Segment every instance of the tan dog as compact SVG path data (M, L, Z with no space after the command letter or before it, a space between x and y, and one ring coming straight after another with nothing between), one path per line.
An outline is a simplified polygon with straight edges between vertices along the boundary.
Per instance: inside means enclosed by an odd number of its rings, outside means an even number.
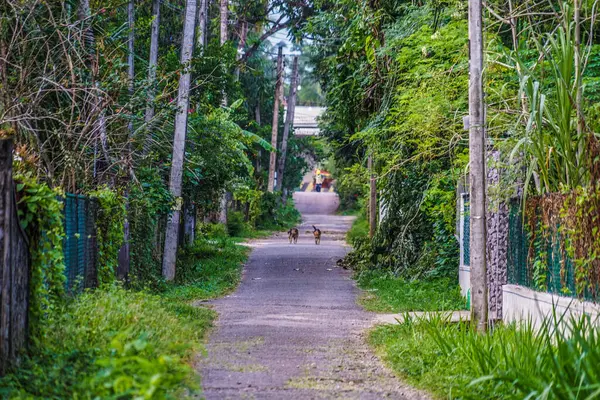
M315 240L315 244L318 245L320 244L321 236L321 230L317 228L313 225L313 233Z
M296 245L299 236L299 232L297 228L291 228L288 232L289 243L291 244L293 240L294 245L295 243Z

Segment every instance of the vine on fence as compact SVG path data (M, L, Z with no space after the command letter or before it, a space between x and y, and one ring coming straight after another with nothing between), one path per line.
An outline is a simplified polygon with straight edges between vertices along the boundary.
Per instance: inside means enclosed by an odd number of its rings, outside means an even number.
M97 199L99 207L97 215L96 224L97 246L98 250L97 259L97 276L98 284L101 286L114 282L116 275L116 270L118 263L118 254L124 240L124 222L126 215L124 199L121 195L107 187L104 187L90 193L89 195Z
M537 290L548 290L549 256L548 251L552 251L550 260L559 260L561 293L572 294L568 284L567 268L571 262L573 266L575 294L581 298L585 297L597 300L600 294L600 188L580 188L564 193L553 193L528 199L525 209L525 217L527 222L529 247L528 256L530 275Z
M62 211L63 204L57 198L63 194L57 189L51 189L45 183L40 183L30 174L14 175L17 187L20 221L30 240L31 268L29 318L29 327L33 344L37 343L44 335L44 328L45 324L41 322L45 315L49 315L64 300L66 278L63 251L63 243L64 235Z
M569 239L567 243L567 253L574 263L575 275L575 283L578 295L582 296L587 293L594 299L598 299L600 286L600 188L594 187L586 189L578 188L565 197L560 217L566 222L566 229Z
M160 285L162 281L160 265L160 254L161 248L157 234L161 218L168 215L172 207L173 199L168 190L161 183L161 176L154 170L148 168L139 170L137 177L139 181L139 185L133 185L129 193L129 207L128 214L130 226L131 276L131 284L136 287L145 287L149 285Z

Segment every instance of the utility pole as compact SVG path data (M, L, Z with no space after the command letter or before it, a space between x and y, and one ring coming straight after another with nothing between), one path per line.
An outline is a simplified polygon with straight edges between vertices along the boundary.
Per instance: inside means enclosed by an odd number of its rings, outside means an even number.
M175 205L169 217L166 230L162 269L163 277L168 281L175 279L175 271L182 202L182 189L184 154L189 104L191 77L190 60L191 62L194 46L194 38L197 9L196 8L196 0L186 0L184 27L181 54L181 65L183 69L179 78L179 82L175 123L172 159L169 184L169 190L175 201Z
M294 56L293 60L292 75L290 85L290 92L288 98L287 105L286 120L285 120L280 156L278 162L277 177L278 175L277 186L277 190L281 190L283 186L283 179L287 150L287 144L290 131L294 121L296 99L298 80L298 56Z
M282 83L283 63L283 47L279 46L278 50L277 65L277 74L275 90L275 94L273 112L272 133L271 144L273 149L270 154L270 158L268 182L268 192L274 192L275 169L276 165L276 155L278 131L279 102Z
M485 135L485 115L483 97L483 32L482 4L481 0L469 0L469 10L470 73L469 82L469 143L470 165L470 228L471 306L471 319L479 332L486 332L488 323L488 299L486 253L486 173L485 156L486 152Z
M373 161L372 150L368 157L368 169L370 176L370 186L369 209L369 237L373 238L376 226L377 210L376 187L376 182L375 175L373 171Z

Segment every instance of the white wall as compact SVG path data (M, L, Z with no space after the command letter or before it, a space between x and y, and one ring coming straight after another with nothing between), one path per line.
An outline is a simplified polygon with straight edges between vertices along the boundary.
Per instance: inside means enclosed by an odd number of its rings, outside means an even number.
M467 297L467 294L470 289L470 281L471 271L470 266L463 265L459 265L459 282L461 293L463 297Z
M464 226L463 219L465 218L464 211L464 199L465 193L461 193L458 199L458 208L459 206L458 218L459 222L458 227L458 239L460 248L459 269L459 283L462 295L466 298L470 288L470 266L465 264L465 258L463 242L464 234Z
M559 319L562 315L564 321L568 322L571 317L578 317L584 314L590 315L592 322L600 326L600 305L594 303L582 301L573 298L560 296L553 294L540 292L521 286L508 284L503 286L503 320L508 323L513 322L525 322L530 320L535 328L539 328L545 318L553 318L554 312Z

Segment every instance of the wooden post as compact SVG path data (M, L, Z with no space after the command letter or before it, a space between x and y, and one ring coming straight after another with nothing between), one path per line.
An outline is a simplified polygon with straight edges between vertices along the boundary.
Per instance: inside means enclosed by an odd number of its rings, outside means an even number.
M485 121L483 95L483 63L482 4L481 0L469 0L469 31L470 53L469 104L469 133L470 175L470 247L471 287L471 311L472 321L480 332L486 332L488 321L488 303L486 249L486 175L485 156L486 152L485 139Z
M276 155L278 132L279 101L280 97L280 92L282 84L283 62L283 48L281 45L278 49L277 66L277 76L276 80L273 112L272 133L271 144L273 148L270 154L269 172L268 181L268 191L272 193L274 190L275 170L276 164Z
M373 171L373 157L371 152L368 157L368 168L370 176L370 185L369 208L369 237L372 238L374 234L376 228L377 212L376 187L376 180L375 175Z
M29 287L30 267L29 243L20 225L17 213L16 196L12 176L13 145L11 139L1 139L0 144L0 375L6 373L8 367L17 363L21 350L26 346L28 330Z
M278 178L277 183L277 190L281 190L283 187L283 180L287 150L287 145L289 134L292 128L295 112L296 95L298 78L298 56L294 56L293 60L292 75L290 86L290 92L288 97L286 117L281 146L281 150L278 162L277 174ZM283 198L285 202L285 195Z

